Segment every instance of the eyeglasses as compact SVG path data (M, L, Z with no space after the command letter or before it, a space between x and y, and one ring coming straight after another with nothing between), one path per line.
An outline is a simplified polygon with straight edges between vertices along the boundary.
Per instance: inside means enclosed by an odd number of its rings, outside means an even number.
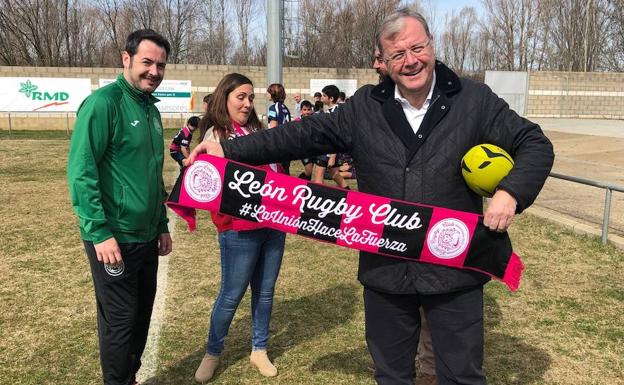
M431 39L428 39L425 43L421 44L417 44L413 46L408 50L398 51L390 55L383 58L387 63L402 63L407 57L408 53L413 55L418 58L418 57L422 56L425 50L431 43Z

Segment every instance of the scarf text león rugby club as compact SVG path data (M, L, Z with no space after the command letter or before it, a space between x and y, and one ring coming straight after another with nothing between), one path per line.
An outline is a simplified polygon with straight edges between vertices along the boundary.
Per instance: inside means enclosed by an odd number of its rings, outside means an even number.
M349 190L343 190L309 182L301 179L249 166L222 158L201 154L193 164L181 173L166 203L172 210L186 220L191 230L195 230L195 209L215 211L242 219L261 223L267 227L384 256L478 271L502 281L513 291L518 288L524 266L517 254L513 253L508 234L490 231L483 224L481 215L432 206L416 204Z

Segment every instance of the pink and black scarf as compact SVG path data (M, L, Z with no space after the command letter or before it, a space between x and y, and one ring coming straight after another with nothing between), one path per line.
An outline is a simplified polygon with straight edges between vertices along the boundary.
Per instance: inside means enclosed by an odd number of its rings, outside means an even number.
M513 291L518 288L524 266L518 255L513 252L507 234L490 231L484 226L481 215L432 206L416 204L354 191L337 189L267 170L204 154L181 173L166 204L187 222L191 231L195 229L195 209L214 211L249 221L262 223L264 226L355 249L379 254L383 256L478 271L502 281Z

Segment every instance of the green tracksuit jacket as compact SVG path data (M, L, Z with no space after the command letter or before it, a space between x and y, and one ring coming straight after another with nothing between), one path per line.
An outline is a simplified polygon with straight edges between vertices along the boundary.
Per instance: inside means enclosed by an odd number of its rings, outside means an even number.
M162 178L163 160L163 131L160 114L154 103L159 100L135 88L126 81L122 74L116 81L99 89L83 101L78 111L70 146L67 173L73 208L79 218L82 239L99 243L114 236L118 242L125 243L151 241L160 234L168 232L166 210L164 204L166 194Z

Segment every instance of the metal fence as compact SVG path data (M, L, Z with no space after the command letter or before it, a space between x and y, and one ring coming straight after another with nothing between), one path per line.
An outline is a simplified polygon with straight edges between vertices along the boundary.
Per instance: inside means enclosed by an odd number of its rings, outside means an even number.
M42 113L30 112L12 112L0 112L0 130L7 130L10 135L13 131L26 129L27 130L33 130L33 128L24 127L24 121L29 121L31 126L32 124L39 125L40 124L39 120L47 119L51 118L55 120L53 127L48 127L43 125L37 130L63 130L69 133L73 126L73 121L76 116L76 112L46 112Z
M66 131L68 136L73 129L74 122L76 118L76 112L47 112L43 113L23 112L0 112L0 131L8 131L9 136L15 131L29 131L33 130L54 131ZM188 111L186 112L165 112L161 113L162 122L165 128L181 128L191 116L199 116L203 113L196 111ZM259 119L266 124L268 123L264 107L262 105L255 110Z
M612 192L615 191L624 193L624 186L617 185L578 177L570 176L562 174L551 172L550 176L554 178L560 179L572 182L605 189L606 190L604 208L602 226L602 234L601 236L602 244L606 244L608 240L608 231L610 216Z

